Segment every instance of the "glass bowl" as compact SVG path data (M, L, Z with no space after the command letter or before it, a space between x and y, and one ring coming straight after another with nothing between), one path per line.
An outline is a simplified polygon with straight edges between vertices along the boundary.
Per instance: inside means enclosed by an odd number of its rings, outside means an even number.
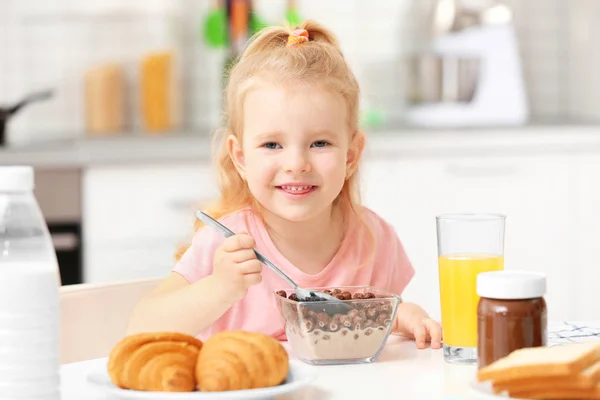
M297 301L293 289L274 290L278 308L285 322L286 336L296 357L307 363L315 365L329 365L370 363L377 360L391 332L395 319L398 306L402 301L401 297L389 291L369 286L344 286L333 288L306 288L310 290L319 290L335 295L351 306L351 310L344 314L336 313L334 301Z

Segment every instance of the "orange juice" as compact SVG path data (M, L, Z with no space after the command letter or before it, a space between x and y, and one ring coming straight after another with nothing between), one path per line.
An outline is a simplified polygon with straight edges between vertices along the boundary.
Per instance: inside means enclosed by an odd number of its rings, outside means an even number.
M477 309L479 297L476 293L476 276L481 272L500 270L504 270L504 257L496 255L481 255L460 254L440 256L438 260L443 337L444 345L460 347L477 347Z

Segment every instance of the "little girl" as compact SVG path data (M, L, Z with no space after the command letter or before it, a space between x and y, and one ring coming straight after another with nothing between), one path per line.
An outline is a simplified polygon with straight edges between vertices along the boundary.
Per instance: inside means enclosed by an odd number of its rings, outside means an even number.
M226 93L227 123L221 134L217 158L220 175L220 199L206 212L238 234L226 239L217 231L198 222L191 245L178 253L178 261L170 275L149 295L137 305L131 316L129 332L171 330L190 334L204 340L220 330L240 329L264 333L282 340L287 339L272 293L288 284L258 261L252 249L256 248L286 273L302 288L370 285L401 294L414 275L414 270L393 228L374 212L359 205L358 168L366 139L359 129L359 87L333 35L317 23L307 21L291 32L281 27L266 28L255 37L231 72ZM435 349L441 347L441 328L419 305L403 302L399 307L392 332L413 338L420 349L428 340Z

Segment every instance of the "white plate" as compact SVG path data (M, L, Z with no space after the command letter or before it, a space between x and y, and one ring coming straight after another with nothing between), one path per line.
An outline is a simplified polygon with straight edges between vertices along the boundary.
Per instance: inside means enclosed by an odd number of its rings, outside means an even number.
M511 397L507 394L495 394L492 389L490 382L480 382L475 380L471 381L469 385L472 391L474 391L477 399L486 400L529 400L519 398Z
M155 399L168 400L220 400L251 399L255 400L262 399L269 399L287 393L295 391L308 384L316 378L317 374L317 368L309 365L297 360L290 360L290 368L286 381L280 385L273 387L257 389L233 391L213 392L159 392L139 391L123 389L116 387L111 381L105 364L96 364L88 373L87 378L89 383L104 392L123 399L146 399L151 400Z

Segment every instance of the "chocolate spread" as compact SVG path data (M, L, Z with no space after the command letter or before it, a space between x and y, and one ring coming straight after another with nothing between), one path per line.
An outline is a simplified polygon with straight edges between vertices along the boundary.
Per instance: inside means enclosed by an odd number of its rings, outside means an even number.
M527 299L505 300L481 297L478 307L478 367L481 368L497 360L506 356L513 351L523 348L546 346L547 312L546 303L543 297Z

